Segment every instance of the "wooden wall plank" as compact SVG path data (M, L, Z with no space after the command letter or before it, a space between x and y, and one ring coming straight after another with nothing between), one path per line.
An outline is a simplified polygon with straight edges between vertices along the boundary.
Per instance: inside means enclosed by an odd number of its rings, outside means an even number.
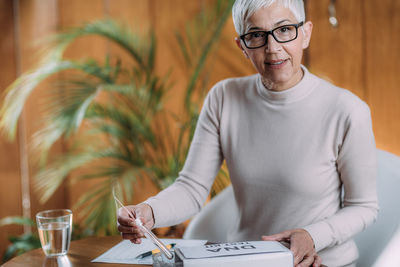
M5 140L2 136L0 139L0 201L1 205L0 212L0 218L8 216L18 216L22 214L21 182L19 172L19 153L18 142L11 143ZM2 60L2 64L0 64L0 85L1 103L3 100L3 96L5 89L16 79L16 72L14 32L14 21L12 1L6 0L0 0L0 24L2 27L0 47L0 57ZM5 249L9 244L7 237L10 235L17 235L23 232L22 227L16 226L6 226L1 228L0 235L0 254L1 258Z
M339 24L339 28L333 28L328 20L329 16L328 11L329 0L313 0L307 2L307 19L313 22L314 26L310 46L307 51L309 67L310 71L317 75L330 81L336 85L350 90L361 98L366 100L365 87L365 81L363 80L364 64L363 46L364 42L362 38L363 27L362 22L361 4L362 0L342 1L336 1L336 13Z
M118 21L120 21L127 25L132 29L137 30L137 29L147 31L151 23L152 19L152 12L151 8L152 0L113 0L109 1L109 5L106 11L106 15Z
M172 70L171 80L172 79L174 83L173 91L171 89L171 95L167 96L168 101L166 107L173 112L180 115L183 108L184 91L187 84L187 79L189 71L182 65L182 61L177 60L181 56L176 38L175 37L175 32L184 30L187 22L200 11L201 5L201 1L169 0L165 1L153 1L153 15L152 20L154 24L158 42L156 69L160 74L165 74L170 70Z
M111 0L109 4L108 10L106 11L108 16L125 26L129 27L130 31L134 34L147 38L150 29L152 25L153 15L153 6L151 0ZM134 192L131 204L139 203L145 200L149 197L157 194L158 190L154 184L150 179L145 179L143 180L139 180L135 183L133 192ZM128 66L133 63L130 55L119 46L111 44L109 50L114 59L117 58L122 59L122 63Z
M227 20L226 24L222 32L220 41L218 44L216 56L213 60L213 64L209 64L213 68L211 71L212 75L210 84L213 85L217 82L223 79L231 77L238 77L250 75L257 73L254 67L249 59L245 57L243 53L237 46L235 40L237 36L233 23L232 16L230 16Z
M116 21L121 25L126 28L133 34L143 38L147 38L149 31L151 27L151 0L114 0L110 1L106 11L107 17L109 17ZM132 56L128 54L125 50L118 45L114 43L110 43L108 48L108 52L112 55L111 59L120 59L125 66L129 66L134 63Z
M0 53L2 61L0 65L0 83L1 101L3 101L3 95L5 90L16 78L15 46L14 37L13 10L12 1L4 0L0 0L0 23L2 26L0 49ZM17 143L8 143L5 139L1 139L0 146L1 159L0 162L0 171L14 171L18 172L18 147Z
M375 134L377 142L377 146L390 152L400 155L400 104L399 75L398 71L400 68L400 15L400 2L397 0L386 0L377 2L373 1L363 1L365 16L364 26L366 35L364 41L366 48L366 68L367 94L372 113Z
M58 0L59 11L59 30L67 30L71 28L81 26L85 23L91 22L105 17L105 8L103 0L91 0L87 1L73 0ZM81 59L86 57L90 57L102 61L104 60L107 47L107 43L104 38L93 36L88 36L77 40L67 49L65 55L69 58L74 58Z
M75 0L58 0L59 10L59 28L61 31L71 29L69 28L82 26L85 23L91 22L105 17L106 10L105 1L101 0L91 0L87 1ZM66 50L65 55L67 58L80 60L81 61L87 58L94 58L100 62L104 62L108 46L107 42L104 38L96 36L87 36L76 40ZM68 194L68 205L71 209L81 196L96 184L96 181L81 181L74 183L73 181L80 173L75 171L67 182ZM78 223L78 218L74 216L74 221ZM65 77L63 73L60 77Z
M57 0L19 0L19 15L18 19L19 31L19 45L20 51L16 51L19 53L21 72L25 72L37 66L39 57L39 52L42 46L41 41L48 36L56 32L58 20L57 4ZM46 96L45 92L52 88L52 81L44 81L30 96L23 112L23 123L26 130L26 140L23 136L21 142L25 142L26 148L26 154L28 154L29 168L31 207L31 217L34 218L36 213L41 210L55 208L64 208L66 197L63 186L59 189L49 201L44 204L39 203L39 199L40 195L33 189L34 175L36 172L35 157L29 154L31 144L30 142L32 134L42 127L42 123L38 119L38 115L42 112L41 107L42 99ZM61 151L61 146L56 146L54 151Z
M362 98L371 108L375 137L378 148L400 155L400 124L398 120L400 113L400 94L398 88L398 76L397 71L400 66L400 53L398 49L400 45L400 38L398 34L400 30L400 2L395 0L386 0L378 2L357 0L349 1L336 1L337 15L339 22L339 29L334 29L329 25L327 9L329 0L307 1L308 17L314 24L314 30L310 48L308 52L309 64L311 71L325 78L342 87L349 89Z

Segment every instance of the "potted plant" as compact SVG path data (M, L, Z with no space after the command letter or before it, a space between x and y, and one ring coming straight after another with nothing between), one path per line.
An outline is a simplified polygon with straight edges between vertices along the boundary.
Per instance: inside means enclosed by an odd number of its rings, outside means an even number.
M124 201L129 202L133 193L133 184L140 179L151 179L160 190L172 183L183 165L193 134L199 111L199 105L208 87L205 69L206 62L220 36L222 28L230 14L232 1L218 0L213 8L204 10L186 30L176 35L182 57L188 72L186 92L183 100L184 112L176 117L164 108L164 96L172 85L169 75L160 76L154 69L156 57L156 35L151 31L146 37L135 34L125 27L111 19L98 20L56 35L52 40L52 45L37 68L20 76L7 90L7 95L0 111L0 126L11 140L15 137L18 120L29 96L43 80L57 73L73 70L64 74L62 79L57 81L57 87L46 95L44 106L46 111L43 122L44 127L34 134L32 143L39 167L35 179L35 188L41 195L40 201L45 202L72 172L79 170L79 175L75 179L89 179L96 180L95 185L74 204L79 207L86 233L95 234L116 234L115 220L116 208L112 195L114 190ZM88 34L101 36L123 48L131 58L132 64L108 54L102 63L93 59L72 60L65 57L63 53L67 47L77 39ZM51 154L52 147L60 140L67 143L66 151L57 155ZM221 172L216 184L222 188L230 181L225 172ZM177 139L173 138L172 132L175 125L179 125ZM171 128L171 122L176 123Z

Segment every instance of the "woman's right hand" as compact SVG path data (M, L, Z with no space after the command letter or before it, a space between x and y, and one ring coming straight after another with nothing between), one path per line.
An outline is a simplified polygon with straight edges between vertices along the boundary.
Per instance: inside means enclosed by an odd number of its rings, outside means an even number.
M262 236L262 240L267 241L271 241L288 242L290 245L290 250L292 251L294 258L294 266L297 267L309 267L307 266L319 267L321 266L322 260L315 250L314 242L310 234L306 230L302 229L292 229L274 235L266 236Z
M139 218L147 229L151 229L154 225L154 218L152 208L148 204L142 203L141 204L135 205L126 206L123 208L119 208L117 216L118 230L121 234L123 239L127 239L136 244L141 244L141 238L144 237L144 234L136 224L134 219ZM125 208L128 209L132 214L136 217L134 218L130 215Z

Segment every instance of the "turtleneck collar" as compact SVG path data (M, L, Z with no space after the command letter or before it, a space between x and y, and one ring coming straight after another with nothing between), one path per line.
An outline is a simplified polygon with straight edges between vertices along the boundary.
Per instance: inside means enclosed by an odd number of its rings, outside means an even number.
M309 73L309 72L305 66L301 65L303 72L303 76L301 80L294 86L288 89L281 91L273 91L266 88L263 84L260 75L258 75L257 80L257 90L260 95L267 101L274 104L287 104L298 101L302 99L308 95L315 87L318 79L313 79L313 75Z

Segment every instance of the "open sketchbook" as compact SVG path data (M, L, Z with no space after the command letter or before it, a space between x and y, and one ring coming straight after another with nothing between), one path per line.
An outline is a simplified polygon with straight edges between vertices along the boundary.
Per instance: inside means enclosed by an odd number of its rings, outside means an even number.
M142 259L135 258L142 253L156 249L156 247L149 239L143 238L141 244L133 244L128 240L124 240L119 243L98 257L91 261L94 262L113 263L124 264L145 264L152 265L153 263L151 255ZM195 240L173 239L160 239L166 245L174 243L178 246L185 247L197 246L205 244L207 240Z

